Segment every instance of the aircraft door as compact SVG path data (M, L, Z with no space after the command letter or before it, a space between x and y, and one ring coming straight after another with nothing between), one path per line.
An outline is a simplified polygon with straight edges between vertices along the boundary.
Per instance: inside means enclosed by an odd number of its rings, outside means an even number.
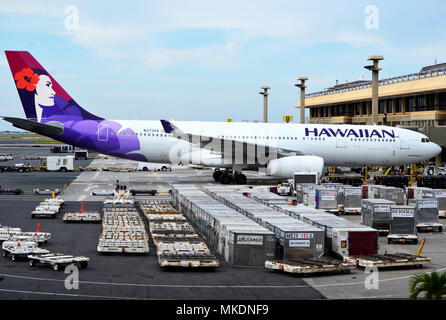
M407 136L401 135L400 136L400 149L409 149L409 142Z
M98 141L102 141L103 142L108 141L108 136L109 128L108 123L100 123L98 127Z
M346 138L341 136L337 136L336 139L336 147L339 148L346 148Z

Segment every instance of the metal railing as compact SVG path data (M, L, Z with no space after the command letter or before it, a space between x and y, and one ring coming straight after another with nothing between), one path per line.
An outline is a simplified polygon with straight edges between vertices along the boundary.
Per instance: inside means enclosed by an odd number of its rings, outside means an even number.
M380 86L398 83L416 80L446 75L446 67L434 69L428 71L399 76L380 80L379 83ZM319 96L334 94L362 89L371 88L373 83L369 82L370 83L363 83L346 87L341 89L332 89L334 90L327 89L323 91L312 93L305 95L306 98L318 97Z

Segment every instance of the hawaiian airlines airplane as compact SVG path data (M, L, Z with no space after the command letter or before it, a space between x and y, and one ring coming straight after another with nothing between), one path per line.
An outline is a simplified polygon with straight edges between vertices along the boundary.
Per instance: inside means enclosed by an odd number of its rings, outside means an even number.
M169 121L109 120L92 114L81 107L32 56L28 51L6 51L6 56L27 118L2 117L16 127L40 134L77 147L96 151L103 154L136 161L181 164L196 164L218 168L214 173L214 179L223 183L234 181L240 184L246 183L246 177L241 170L256 170L264 167L267 174L286 178L291 178L294 172L322 172L324 166L338 166L361 167L367 165L402 165L424 161L433 158L441 152L441 148L421 133L395 127L379 126L258 123L200 122Z

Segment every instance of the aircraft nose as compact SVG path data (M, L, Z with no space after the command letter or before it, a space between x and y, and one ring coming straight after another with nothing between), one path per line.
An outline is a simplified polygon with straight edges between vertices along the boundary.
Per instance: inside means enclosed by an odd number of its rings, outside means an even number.
M439 144L433 143L433 156L436 156L442 152L442 148L438 145Z

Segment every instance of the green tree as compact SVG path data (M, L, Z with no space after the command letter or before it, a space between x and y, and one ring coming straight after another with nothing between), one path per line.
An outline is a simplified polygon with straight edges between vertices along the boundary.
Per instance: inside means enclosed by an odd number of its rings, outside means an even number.
M426 273L413 275L410 280L410 292L409 299L417 299L417 297L420 293L424 293L426 299L432 300L433 298L438 300L442 299L442 295L446 295L446 273L438 273L436 270L431 273Z

